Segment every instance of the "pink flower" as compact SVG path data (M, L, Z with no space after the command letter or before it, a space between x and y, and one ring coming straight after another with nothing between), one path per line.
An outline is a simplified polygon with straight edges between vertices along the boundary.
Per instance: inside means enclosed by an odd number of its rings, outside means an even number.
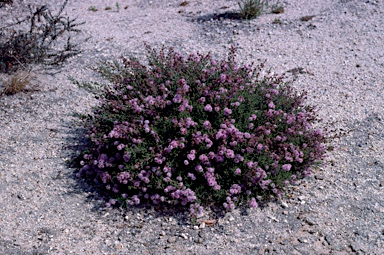
M257 116L254 114L252 114L249 118L250 121L256 120Z
M213 143L210 139L206 139L205 142L207 143L206 146L208 148L212 147Z
M227 149L225 155L226 153L227 158L234 158L235 156L234 151L230 149Z
M195 180L196 178L194 174L192 173L188 173L187 175L191 180Z
M117 147L118 150L122 150L125 146L124 144L119 144Z
M209 104L207 104L204 108L205 111L212 112L212 106Z
M197 165L195 168L196 171L198 172L202 172L203 170L203 169L201 165Z
M236 174L234 175L240 175L241 173L241 169L239 168L237 168L234 173Z
M186 134L188 133L186 128L181 128L180 130L181 134L185 135Z
M125 154L123 155L123 159L125 162L129 162L130 158L130 155L129 154Z
M219 155L217 155L216 158L216 162L224 162L224 157Z
M203 124L204 128L206 129L210 129L211 128L211 124L207 119Z
M231 114L232 112L232 110L228 108L224 108L224 114L227 116Z
M194 126L198 124L197 123L193 121L189 116L187 119L186 117L186 127L189 128L190 126Z
M174 98L173 97L173 102L176 103L181 103L182 99L182 96L180 94L176 94Z
M255 198L252 198L250 202L249 200L249 204L251 208L257 208L258 206L258 205Z
M193 161L195 158L195 154L188 154L187 156L188 160L189 160Z
M241 192L241 186L237 184L233 184L235 185L232 185L230 189L230 193L233 195L238 194Z
M170 144L171 149L176 148L178 147L179 143L177 140L173 140Z
M204 162L208 161L208 157L204 154L203 154L199 156L199 160L203 162Z
M282 167L283 170L285 171L289 171L291 169L292 165L290 164L284 164Z
M223 83L225 82L226 78L226 73L225 75L224 73L220 75L220 82Z

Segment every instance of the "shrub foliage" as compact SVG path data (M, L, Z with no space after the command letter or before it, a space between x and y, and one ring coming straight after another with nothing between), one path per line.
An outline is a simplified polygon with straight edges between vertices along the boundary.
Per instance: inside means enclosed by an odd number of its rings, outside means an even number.
M221 205L227 210L246 204L256 208L261 201L279 197L285 193L285 186L311 173L311 168L325 156L324 136L320 130L315 130L311 125L318 120L313 107L304 104L305 93L298 93L279 76L261 76L262 65L252 68L246 65L239 67L235 61L235 49L231 51L226 59L217 61L210 56L197 53L185 57L171 49L157 51L148 47L148 65L144 65L134 58L123 58L121 63L115 62L100 69L101 73L110 80L112 85L103 87L99 105L84 122L91 143L83 155L79 177L91 178L102 185L112 195L108 205L118 203L134 205L144 202L188 205L192 216L202 212L203 207L215 203Z
M256 18L261 15L265 7L268 6L268 1L258 0L246 0L238 3L240 10L240 14L243 19L252 19Z

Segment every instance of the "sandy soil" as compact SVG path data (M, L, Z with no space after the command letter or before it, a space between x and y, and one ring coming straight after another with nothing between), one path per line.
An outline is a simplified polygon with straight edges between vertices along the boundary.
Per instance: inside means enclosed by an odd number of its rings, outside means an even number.
M0 254L326 254L384 254L384 45L384 2L370 0L291 0L283 2L285 12L281 14L267 13L252 21L231 20L220 14L238 10L236 1L190 0L188 5L180 6L181 0L121 0L117 11L116 1L106 0L81 1L71 0L65 10L67 15L86 22L77 40L92 37L82 45L83 53L73 59L57 72L37 70L31 85L37 86L38 90L0 98ZM101 79L91 69L101 60L114 59L123 54L130 54L142 59L145 55L144 41L155 47L172 46L184 53L199 51L223 58L232 44L238 48L238 62L264 61L273 72L290 74L297 88L309 91L308 103L318 106L320 116L324 118L323 128L327 126L338 136L333 142L334 150L329 153L327 164L312 177L304 179L289 198L261 209L231 212L211 226L207 224L190 224L180 212L167 213L157 211L153 208L107 209L104 202L93 188L75 177L65 161L80 149L81 131L74 123L73 112L87 113L96 102L93 96L70 82L68 76L87 81ZM0 22L7 22L5 13L12 13L20 3L16 0L14 6L0 9ZM59 8L61 1L50 1L47 5L55 9ZM204 219L212 219L215 215L206 215ZM89 11L90 6L96 7L98 11ZM314 16L305 22L305 16ZM113 10L104 10L109 5Z

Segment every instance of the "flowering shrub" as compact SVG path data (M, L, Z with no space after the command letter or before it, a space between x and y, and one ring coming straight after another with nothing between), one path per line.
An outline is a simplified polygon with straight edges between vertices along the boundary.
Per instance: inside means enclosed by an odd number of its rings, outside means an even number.
M216 61L209 55L193 54L185 58L171 49L167 52L163 49L158 52L148 47L148 67L133 58L123 59L121 66L117 62L99 71L109 78L113 85L105 87L100 98L100 104L84 124L88 128L91 145L84 153L78 176L89 177L102 184L112 197L108 205L118 202L128 205L136 205L142 202L178 204L188 206L192 216L200 213L206 205L216 201L229 211L239 204L247 204L251 207L257 207L261 200L282 196L287 185L309 174L313 165L323 158L325 151L323 144L325 139L321 131L313 129L311 124L317 120L313 107L304 105L305 93L298 94L278 76L260 77L261 65L253 69L248 66L236 66L234 48L226 60Z

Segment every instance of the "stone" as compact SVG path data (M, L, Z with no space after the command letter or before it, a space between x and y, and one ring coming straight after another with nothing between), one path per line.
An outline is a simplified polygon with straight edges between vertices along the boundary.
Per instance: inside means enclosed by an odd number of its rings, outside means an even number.
M176 241L176 237L174 236L172 236L168 238L167 242L170 243L175 243Z

